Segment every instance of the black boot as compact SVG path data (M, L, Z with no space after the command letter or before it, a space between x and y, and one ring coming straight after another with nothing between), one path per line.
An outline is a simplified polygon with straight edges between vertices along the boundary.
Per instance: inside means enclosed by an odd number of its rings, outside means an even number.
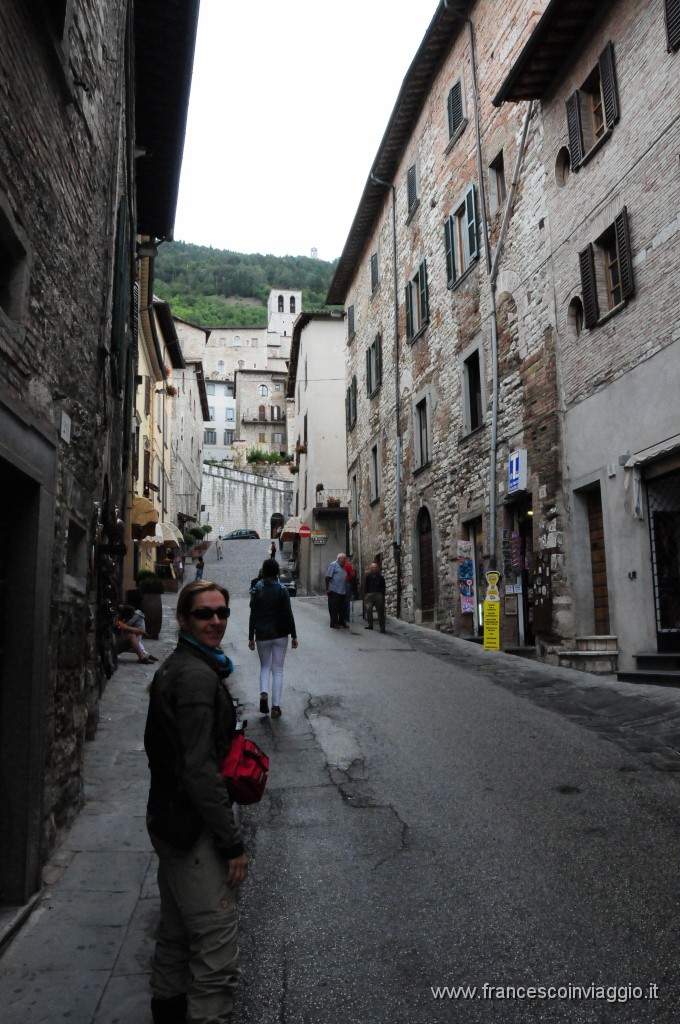
M152 996L151 1005L152 1016L154 1024L186 1024L187 1004L187 997L184 993L167 999L162 999Z

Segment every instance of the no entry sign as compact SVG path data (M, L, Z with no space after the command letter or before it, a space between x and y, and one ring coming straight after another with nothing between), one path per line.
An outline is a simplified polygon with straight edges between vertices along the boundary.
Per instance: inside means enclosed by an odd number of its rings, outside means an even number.
M299 528L299 534L300 538L308 539L311 534L311 529L308 525L302 524Z

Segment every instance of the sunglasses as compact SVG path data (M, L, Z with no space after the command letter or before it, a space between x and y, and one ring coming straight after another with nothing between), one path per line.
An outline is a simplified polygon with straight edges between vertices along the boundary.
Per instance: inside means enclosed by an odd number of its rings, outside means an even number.
M224 605L216 608L212 608L205 606L201 606L192 610L189 614L194 617L200 620L207 621L211 619L216 615L222 621L226 620L230 615L230 609Z

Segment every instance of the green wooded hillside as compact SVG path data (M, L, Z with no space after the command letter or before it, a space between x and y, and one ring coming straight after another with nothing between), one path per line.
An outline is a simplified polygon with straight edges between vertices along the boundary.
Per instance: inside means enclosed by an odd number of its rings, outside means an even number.
M270 255L244 254L178 241L161 245L155 265L154 293L170 304L173 314L181 318L202 326L266 326L267 318L266 304L271 289L301 290L303 310L324 308L327 291L337 263L300 256L277 257Z

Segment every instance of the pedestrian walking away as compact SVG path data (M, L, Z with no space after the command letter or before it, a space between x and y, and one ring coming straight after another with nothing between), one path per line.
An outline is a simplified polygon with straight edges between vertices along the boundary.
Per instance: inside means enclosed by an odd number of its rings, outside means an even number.
M202 556L203 555L199 555L196 562L196 569L195 580L202 580L203 576L204 568L204 560Z
M385 632L385 580L378 563L372 562L364 581L364 602L367 621L366 629L373 629L373 609L377 612L379 626L381 634Z
M325 580L326 590L330 620L330 628L349 628L346 619L346 590L347 576L344 569L344 564L346 560L346 554L341 552L337 555L335 560L330 563L326 571Z
M270 551L270 555L271 559L275 559L276 557L276 544L274 540L272 540Z
M216 550L216 556L217 560L222 560L223 556L223 548L222 541L221 537L218 537L215 544Z
M283 682L283 668L290 635L292 648L297 650L298 644L295 622L288 591L279 582L279 563L274 559L268 559L263 562L260 579L254 583L251 592L248 647L252 650L257 649L260 661L260 713L269 714L269 696L271 684L271 718L281 717L281 697Z
M161 905L151 975L153 1024L229 1024L240 971L238 965L236 893L247 877L248 861L239 827L219 767L230 746L236 727L235 707L225 682L233 666L220 647L229 615L229 592L212 581L191 581L180 593L176 612L180 630L177 647L158 670L152 682L144 740L151 774L146 826L159 860L158 877Z

